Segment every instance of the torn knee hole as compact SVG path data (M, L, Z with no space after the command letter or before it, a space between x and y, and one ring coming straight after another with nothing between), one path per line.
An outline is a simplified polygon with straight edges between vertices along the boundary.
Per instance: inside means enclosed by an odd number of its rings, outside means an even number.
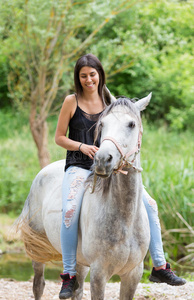
M72 220L73 217L75 213L76 207L76 196L80 186L84 181L84 177L78 176L72 182L70 187L70 191L67 198L67 210L65 214L64 221L64 225L65 223L66 228L70 227Z
M66 228L70 227L71 222L76 209L76 205L73 205L71 209L68 210L65 214L65 223L64 221Z
M146 194L146 196L149 206L153 208L152 209L155 211L158 211L158 207L156 201L148 194Z
M149 205L153 207L153 208L156 207L157 207L157 205L156 201L152 198L150 196L150 199L148 201Z

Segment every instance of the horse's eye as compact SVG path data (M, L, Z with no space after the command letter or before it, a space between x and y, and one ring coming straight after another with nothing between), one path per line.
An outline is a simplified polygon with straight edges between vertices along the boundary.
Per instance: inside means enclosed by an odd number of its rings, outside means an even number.
M135 123L136 122L133 121L129 122L128 127L130 128L134 128L135 127Z

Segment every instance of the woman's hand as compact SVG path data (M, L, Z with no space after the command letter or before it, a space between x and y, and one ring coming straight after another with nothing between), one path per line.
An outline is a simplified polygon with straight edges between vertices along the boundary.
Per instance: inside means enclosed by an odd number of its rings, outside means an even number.
M99 148L95 146L92 145L82 144L81 145L79 148L80 151L84 154L88 156L92 159L94 159L94 156L96 152L97 152Z

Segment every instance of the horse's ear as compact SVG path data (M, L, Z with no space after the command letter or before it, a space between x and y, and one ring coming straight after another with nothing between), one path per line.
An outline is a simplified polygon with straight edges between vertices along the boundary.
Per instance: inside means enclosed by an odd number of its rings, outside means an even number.
M110 105L112 103L116 101L116 98L112 95L108 89L104 83L104 85L102 90L103 100L104 101L106 105Z
M135 103L136 106L139 110L140 111L144 110L149 103L152 96L152 94L151 92L148 96L143 98L139 100Z

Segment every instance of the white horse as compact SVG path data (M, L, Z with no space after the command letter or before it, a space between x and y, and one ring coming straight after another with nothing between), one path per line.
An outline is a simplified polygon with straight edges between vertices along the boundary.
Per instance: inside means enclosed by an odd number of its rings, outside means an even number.
M134 103L125 98L120 98L109 106L104 111L97 125L97 134L100 135L101 145L95 157L93 166L94 174L87 181L80 216L77 256L77 278L79 285L72 299L77 300L82 299L84 281L90 267L90 280L91 296L93 300L103 300L106 282L116 273L121 277L120 300L132 299L143 272L143 260L149 247L150 233L147 214L142 199L142 183L139 148L141 143L142 127L140 113L148 104L152 94ZM61 253L60 232L62 213L61 189L65 160L52 163L40 171L32 183L31 189L22 212L19 218L19 226L26 249L28 255L32 258L35 275L33 285L35 300L41 299L44 287L44 262L51 260L61 260Z

